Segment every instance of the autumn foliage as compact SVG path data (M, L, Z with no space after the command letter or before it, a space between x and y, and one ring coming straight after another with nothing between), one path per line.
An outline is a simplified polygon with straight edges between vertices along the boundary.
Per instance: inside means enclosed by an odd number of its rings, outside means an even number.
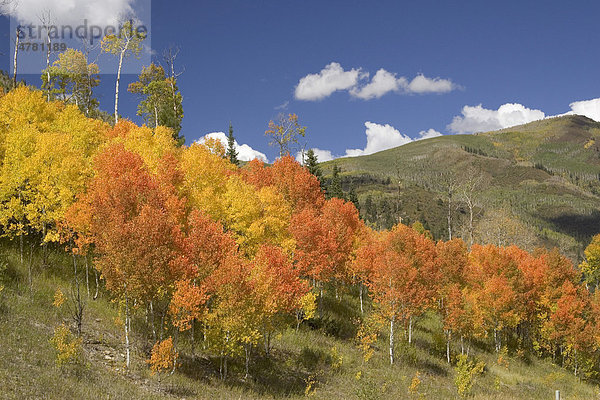
M173 369L179 335L187 335L206 352L220 359L221 377L226 377L228 358L245 356L247 374L250 355L262 346L267 357L276 333L315 316L315 304L330 290L357 287L366 292L373 305L360 322L361 346L372 352L374 336L382 335L389 339L389 362L395 362L397 340L410 340L413 327L427 312L440 318L448 363L467 353L475 340L485 341L499 353L506 345L561 360L566 367L589 374L600 364L600 297L597 293L600 239L596 238L585 253L583 276L556 250L539 249L531 253L514 246L467 245L459 239L436 243L427 231L399 224L389 231L374 232L363 223L354 204L337 198L326 200L317 178L287 154L269 166L255 160L240 168L230 163L217 141L178 147L169 128L159 127L152 129L123 120L113 127L84 117L75 106L45 101L41 93L20 87L0 98L0 223L3 235L12 238L27 238L41 246L62 240L70 251L90 256L106 287L125 312L124 333L128 344L132 315L144 313L156 344L149 361L154 371Z

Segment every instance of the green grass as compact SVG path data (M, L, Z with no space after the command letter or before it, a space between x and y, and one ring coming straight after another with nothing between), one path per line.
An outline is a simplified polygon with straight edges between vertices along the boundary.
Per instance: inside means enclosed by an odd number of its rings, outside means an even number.
M457 399L453 367L445 362L445 347L439 320L433 315L426 315L416 322L413 345L408 345L400 331L396 364L390 367L387 355L387 338L384 334L376 344L374 356L367 362L353 340L360 318L357 294L354 289L339 290L340 299L336 299L331 288L326 291L323 317L304 324L298 333L290 327L275 338L272 355L267 359L261 349L255 349L250 367L251 378L244 379L243 358L231 360L229 376L224 382L218 378L218 360L203 352L199 345L192 353L188 332L180 336L180 364L174 375L159 378L150 375L145 364L150 346L150 336L139 311L135 321L133 363L130 371L124 371L124 350L122 329L115 324L119 309L103 290L98 300L87 299L84 282L82 287L86 305L83 327L84 362L60 368L55 363L55 353L49 341L55 327L62 323L72 324L68 312L52 306L54 294L58 287L67 295L72 279L71 260L58 250L51 253L49 267L39 268L39 258L34 258L33 290L29 289L26 266L20 266L18 254L10 244L3 244L0 249L1 260L9 265L0 278L5 288L0 294L0 398L15 399L95 399L99 398L168 399L196 398L201 399L247 399L302 398L310 384L309 395L316 399L406 399L420 398ZM485 343L479 343L470 350L475 358L486 363L485 372L476 378L472 399L550 399L555 389L561 389L564 399L589 399L599 395L596 386L581 382L571 373L545 360L508 355L508 367L498 365L496 357ZM409 395L408 388L418 370L421 381L417 394ZM372 306L367 301L366 312ZM459 350L455 342L453 351Z

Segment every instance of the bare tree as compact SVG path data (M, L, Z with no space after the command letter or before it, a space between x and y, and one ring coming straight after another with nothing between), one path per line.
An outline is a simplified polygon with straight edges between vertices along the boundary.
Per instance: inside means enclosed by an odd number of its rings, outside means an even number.
M51 44L50 31L52 28L57 29L52 23L52 16L50 10L46 9L38 17L39 20L46 33L46 36L45 40L46 44L46 58L47 92L47 101L50 101L51 97L51 84L50 86L51 78L50 64Z
M17 86L17 63L19 44L20 36L22 32L19 24L15 29L14 49L13 62L13 88ZM4 15L8 17L13 14L17 7L18 3L14 0L0 0L0 15Z
M185 72L185 67L180 72L176 72L175 63L180 50L179 47L173 46L172 45L163 51L163 59L166 65L166 70L169 75L169 80L170 84L173 107L174 116L177 120L180 116L177 98L177 92L176 84L177 78Z
M474 244L474 220L482 213L483 209L480 200L480 192L487 184L487 179L479 170L473 167L468 167L459 178L459 181L458 191L461 199L464 203L468 211L467 231L469 243L469 248Z
M475 226L475 234L479 242L483 244L494 244L498 246L503 246L516 245L528 251L533 251L538 243L534 229L528 224L522 221L518 216L513 213L509 207L505 205L499 208L487 211L481 220Z
M402 219L400 215L401 200L401 196L403 187L402 174L402 169L398 160L395 160L394 163L396 175L397 185L396 211L395 209L396 216L396 223L401 223Z
M442 190L446 196L447 206L447 210L446 214L448 230L448 240L452 240L454 231L453 232L454 222L454 213L456 206L455 199L455 195L459 187L459 180L453 171L448 171L440 174L440 178L439 180Z
M88 67L86 73L87 71L86 82L87 80L86 90L82 100L85 115L89 117L91 112L94 107L93 87L94 87L94 72L92 68ZM81 39L82 47L82 51L87 61L88 65L94 64L97 65L97 61L100 55L100 51L95 51L100 48L100 44L92 45L91 40L85 39ZM93 60L90 60L90 55L95 52L95 56Z

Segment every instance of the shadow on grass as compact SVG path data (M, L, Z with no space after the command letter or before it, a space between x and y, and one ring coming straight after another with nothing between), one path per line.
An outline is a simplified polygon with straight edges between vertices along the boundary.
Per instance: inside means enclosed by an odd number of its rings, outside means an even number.
M558 231L579 238L588 238L598 233L598 227L600 224L600 211L593 211L590 215L574 214L565 214L552 218L548 218L548 221L552 223Z
M418 362L416 366L419 371L423 371L431 374L444 377L448 376L448 370L442 366L436 363L427 360L423 360Z
M308 321L307 324L312 330L319 330L327 335L344 340L353 339L356 335L358 322L361 317L358 309L342 295L337 299L332 295L333 289L326 291L322 301L323 312L322 315Z
M253 354L249 367L250 376L245 380L244 359L228 359L228 377L221 383L226 386L234 387L253 392L259 395L267 395L275 397L280 397L304 394L305 386L305 380L309 375L304 369L300 369L304 363L295 361L296 356L292 353L275 350L268 358L263 355ZM181 364L178 371L191 379L208 383L215 380L220 380L219 369L219 357L195 357L183 356L180 360ZM311 364L311 357L307 355L307 363ZM177 396L187 394L181 393Z

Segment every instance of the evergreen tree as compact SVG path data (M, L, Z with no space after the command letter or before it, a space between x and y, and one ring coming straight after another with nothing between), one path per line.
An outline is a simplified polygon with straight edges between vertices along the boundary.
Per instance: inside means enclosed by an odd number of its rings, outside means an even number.
M359 209L360 211L360 205L358 197L356 193L354 184L352 184L350 190L347 195L347 200L353 203L358 211Z
M233 133L233 128L231 122L230 123L229 127L228 140L227 138L228 143L226 153L226 158L228 158L231 163L237 166L239 166L238 152L236 151L235 146L235 139Z
M341 179L339 175L341 169L337 165L333 165L333 175L329 183L327 190L327 196L330 198L336 198L345 199L345 195L342 188L341 183Z
M322 187L323 185L323 181L322 172L319 165L318 158L313 149L309 149L306 154L306 166L309 172L315 176L316 176Z
M364 211L365 219L369 222L376 222L377 216L377 212L376 205L373 201L372 195L369 194L366 198L365 203L365 213Z

